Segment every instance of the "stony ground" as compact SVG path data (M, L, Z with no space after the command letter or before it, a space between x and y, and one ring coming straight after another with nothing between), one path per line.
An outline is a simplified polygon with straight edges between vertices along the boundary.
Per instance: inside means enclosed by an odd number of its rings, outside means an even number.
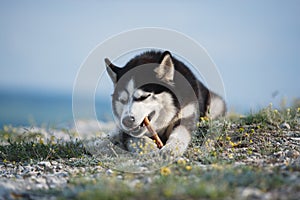
M76 135L72 134L70 130L55 131L36 128L21 132L19 128L5 126L1 132L0 159L0 199L142 199L273 199L300 199L300 111L299 107L277 111L270 106L256 113L246 116L231 116L218 121L212 121L204 117L199 124L199 130L194 134L194 138L185 154L169 164L147 173L131 173L119 171L106 165L99 156L94 156L87 152L80 140L76 140Z

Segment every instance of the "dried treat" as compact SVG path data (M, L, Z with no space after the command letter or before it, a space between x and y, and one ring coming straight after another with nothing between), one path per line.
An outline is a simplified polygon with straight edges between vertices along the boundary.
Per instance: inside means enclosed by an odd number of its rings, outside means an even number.
M144 123L148 130L152 135L153 139L154 137L155 142L157 145L157 146L159 149L163 147L163 144L159 137L157 133L153 128L151 125L149 120L147 116L146 118L145 116Z

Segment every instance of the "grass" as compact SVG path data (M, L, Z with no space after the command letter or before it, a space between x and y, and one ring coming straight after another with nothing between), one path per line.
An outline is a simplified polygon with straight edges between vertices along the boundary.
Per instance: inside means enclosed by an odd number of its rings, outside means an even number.
M21 132L17 129L13 127L9 126L4 126L3 130L0 131L0 137L2 138L0 148L0 161L17 163L18 162L28 162L45 160L49 160L74 158L79 158L87 153L84 148L82 141L77 140L73 141L65 141L57 139L52 136L46 142L41 133L37 132L31 132L30 129L24 129L24 132Z
M198 125L198 130L193 133L193 139L184 156L169 165L162 167L158 170L147 174L136 174L114 171L107 173L104 167L102 172L91 170L71 175L66 188L58 188L53 191L38 191L47 196L54 196L61 199L178 199L260 199L269 197L273 199L295 199L299 198L300 182L300 165L294 165L300 154L299 140L294 139L300 137L300 107L299 102L295 106L278 110L273 108L271 104L267 107L257 112L244 116L232 115L214 122L208 118L202 118ZM22 134L18 134L14 127L5 126L0 132L1 143L0 148L0 163L7 164L30 163L44 160L53 161L64 161L67 165L84 168L98 166L103 167L100 160L89 155L85 149L82 141L78 140L72 141L57 140L53 138L42 140L41 133L27 131ZM71 157L73 161L69 161Z
M0 159L6 162L26 162L34 160L36 161L47 160L64 159L75 158L79 158L87 153L84 148L82 142L78 141L72 142L46 143L37 142L32 141L30 142L13 142L9 140L7 145L0 146Z

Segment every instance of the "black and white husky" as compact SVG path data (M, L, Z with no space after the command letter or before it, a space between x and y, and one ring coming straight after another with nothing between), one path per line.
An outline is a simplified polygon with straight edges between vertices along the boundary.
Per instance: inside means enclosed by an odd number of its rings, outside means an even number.
M112 103L113 111L118 128L114 137L119 137L118 141L122 144L125 149L131 152L140 152L151 149L158 150L152 140L150 134L144 124L143 121L146 116L150 119L151 124L165 145L161 150L167 149L182 154L186 149L191 139L191 132L196 129L196 125L200 117L209 115L210 118L215 118L224 115L226 108L225 103L221 97L207 89L184 63L172 56L170 52L152 51L148 51L133 58L123 67L118 67L113 64L106 57L105 61L108 73L114 85L114 91L112 97Z

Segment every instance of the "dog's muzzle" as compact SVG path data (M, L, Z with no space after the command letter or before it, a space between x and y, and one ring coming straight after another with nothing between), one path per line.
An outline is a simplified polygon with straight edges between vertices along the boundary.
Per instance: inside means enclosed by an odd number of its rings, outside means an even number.
M121 122L123 126L129 134L134 135L132 136L137 136L139 135L146 130L145 127L144 122L144 118L140 120L135 120L137 119L133 116L129 115L123 118ZM149 120L151 121L155 113L155 110L148 115Z

